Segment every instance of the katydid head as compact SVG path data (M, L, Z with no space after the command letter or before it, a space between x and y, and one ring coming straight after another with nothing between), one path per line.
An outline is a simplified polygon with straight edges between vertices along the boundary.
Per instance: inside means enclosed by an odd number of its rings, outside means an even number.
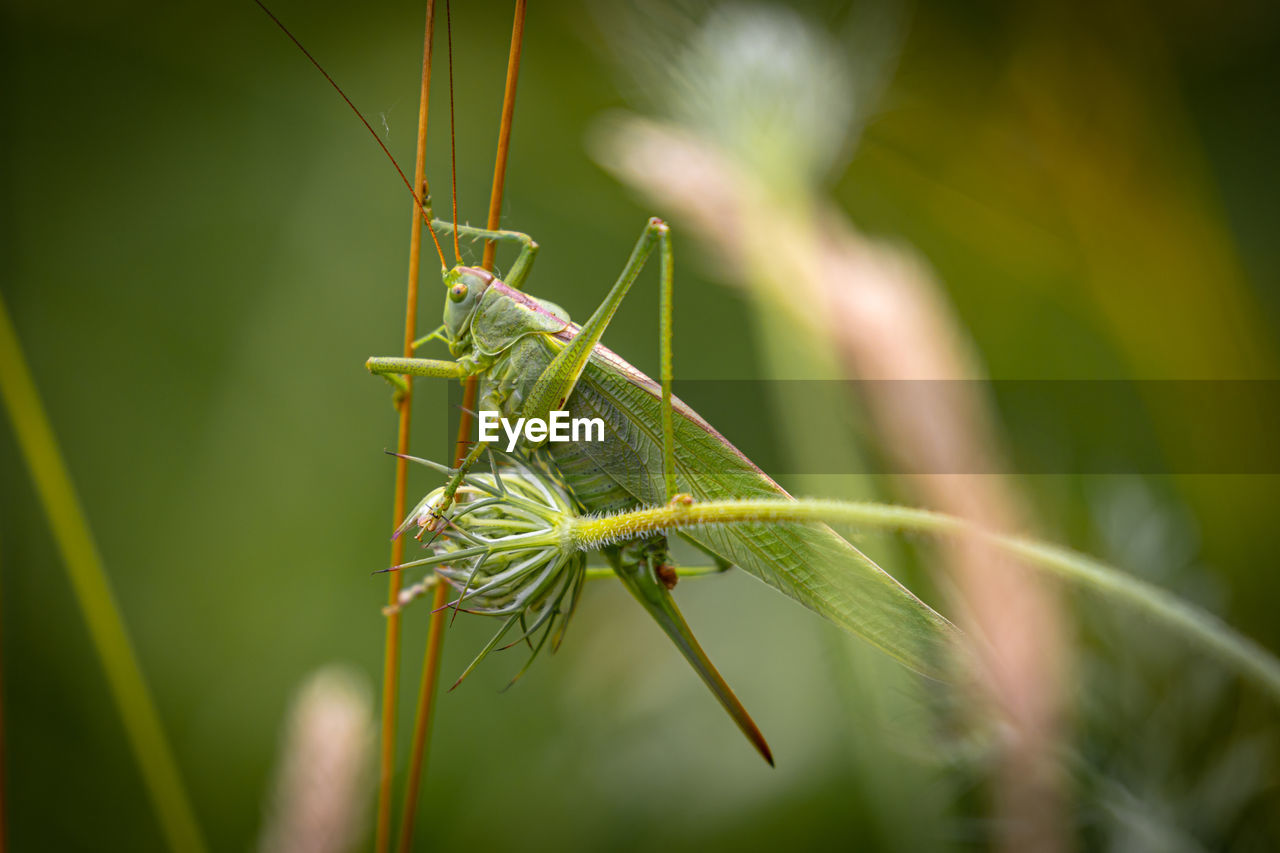
M442 279L446 289L446 298L443 319L450 341L458 341L468 328L473 314L483 294L493 280L493 275L486 270L459 265L445 272Z

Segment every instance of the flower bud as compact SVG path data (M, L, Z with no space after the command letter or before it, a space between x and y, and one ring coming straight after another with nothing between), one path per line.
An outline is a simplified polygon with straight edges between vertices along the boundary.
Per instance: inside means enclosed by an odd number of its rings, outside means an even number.
M585 576L586 554L564 548L560 532L564 522L576 516L576 507L566 491L545 474L526 467L507 464L496 473L469 474L458 492L453 511L440 523L437 516L444 488L433 491L414 509L418 526L440 524L439 532L428 541L437 574L459 593L452 604L463 611L495 616L522 617L526 638L545 628L548 634L560 616L558 635L562 633Z

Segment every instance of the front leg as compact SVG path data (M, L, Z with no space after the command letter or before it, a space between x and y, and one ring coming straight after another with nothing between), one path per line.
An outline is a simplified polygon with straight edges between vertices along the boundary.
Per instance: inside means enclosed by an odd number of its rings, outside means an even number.
M456 494L472 467L482 454L492 445L488 441L477 441L452 472L443 490L430 506L424 507L426 512L418 515L417 522L419 529L417 536L419 540L426 533L438 534L449 523L445 514L453 502ZM502 406L502 398L499 392L489 391L480 409L500 410ZM404 360L388 359L380 359L376 361L395 362ZM403 523L407 526L411 522L407 520Z
M452 504L456 493L473 465L489 446L487 442L477 441L468 454L463 458L450 478L441 494L430 508L431 521L421 517L418 522L420 529L418 536L419 540L425 532L430 531L433 535L444 529L448 521L444 514Z
M464 357L456 361L395 357L374 357L367 360L366 365L370 372L385 377L401 395L409 390L405 377L429 377L461 380L480 372L473 358ZM420 524L424 531L429 528L435 533L443 526L442 514L451 504L454 496L469 469L487 445L478 442L459 466L449 481L438 505L432 511L433 521Z
M467 360L452 361L396 357L372 357L366 361L366 367L372 374L381 376L389 382L395 390L394 399L396 403L410 390L405 376L421 376L450 379L463 379L476 373L474 364Z
M367 360L366 367L372 374L386 377L397 376L429 377L451 379L464 379L476 373L475 365L468 358L456 361L395 357L372 357Z

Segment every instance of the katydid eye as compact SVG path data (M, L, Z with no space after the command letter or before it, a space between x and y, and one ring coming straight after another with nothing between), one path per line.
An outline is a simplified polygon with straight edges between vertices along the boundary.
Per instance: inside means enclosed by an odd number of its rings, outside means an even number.
M458 282L450 287L449 292L450 299L455 302L461 302L467 297L468 291L468 286L462 282Z

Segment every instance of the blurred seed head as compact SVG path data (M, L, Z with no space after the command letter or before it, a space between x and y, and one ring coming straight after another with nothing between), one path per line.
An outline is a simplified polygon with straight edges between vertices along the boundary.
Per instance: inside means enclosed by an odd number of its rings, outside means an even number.
M808 186L824 176L834 165L845 145L856 109L849 72L831 39L787 8L768 6L726 6L714 10L680 55L672 71L671 105L675 121L736 155L743 163L778 182L799 181Z
M652 109L653 118L616 118L597 133L595 153L605 167L635 188L668 217L699 236L716 259L716 274L749 287L758 298L758 319L774 341L799 341L770 369L792 371L796 365L876 380L977 378L983 375L970 342L928 266L908 251L866 238L831 201L818 183L839 165L870 102L867 91L888 76L864 73L863 57L783 9L736 6L719 8L686 33L672 32L666 77L668 106ZM1060 738L1067 654L1053 591L980 543L948 543L940 562L960 610L975 662L975 705L1004 726L993 796L1011 848L1054 849L1063 823L1065 785L1054 753ZM940 409L869 389L863 398L885 451L923 471L970 470L971 461L1000 459L1002 446L987 399L972 389ZM963 517L987 529L1019 529L1023 506L1014 484L1001 478L924 475L903 482L912 499Z
M258 848L265 853L333 853L356 849L366 830L367 803L374 732L368 686L360 676L340 667L328 667L315 672L298 692L290 712L277 771L274 793Z
M897 3L881 0L858 5L839 23L822 26L789 7L765 4L649 3L623 11L610 4L598 16L620 59L651 115L716 146L761 181L776 188L811 191L842 168L854 144L859 126L887 76L884 67L897 52L900 13Z

